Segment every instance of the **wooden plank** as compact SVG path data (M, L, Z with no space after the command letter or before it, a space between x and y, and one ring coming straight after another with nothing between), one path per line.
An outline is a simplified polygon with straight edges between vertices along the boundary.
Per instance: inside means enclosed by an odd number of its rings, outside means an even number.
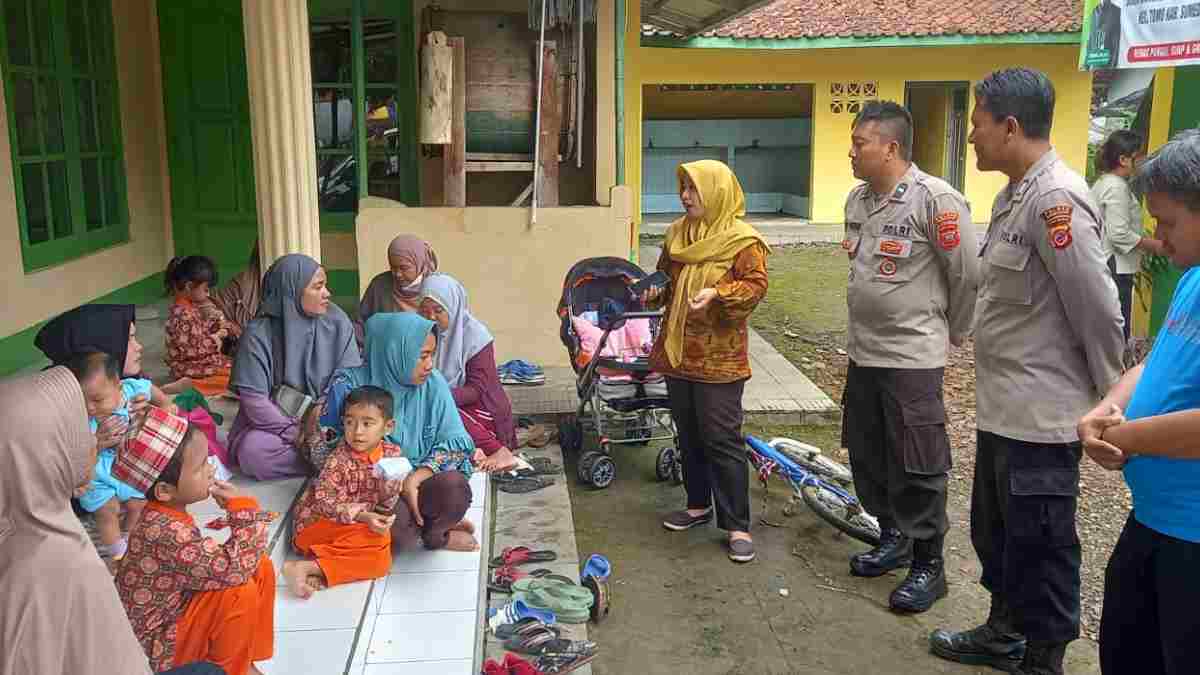
M543 70L541 84L540 133L538 159L539 169L534 178L538 180L537 197L538 206L559 206L559 143L562 124L562 116L559 99L557 56L557 46L550 41L543 45Z
M468 82L467 109L473 111L522 112L531 113L534 108L535 89L532 80L521 82Z
M466 207L466 172L465 159L466 137L466 72L465 43L463 37L451 37L446 40L453 52L452 96L452 126L451 143L445 147L443 158L444 206Z
M482 161L466 161L464 165L467 173L513 172L533 172L533 161L522 162L502 161L495 162Z
M512 162L531 162L533 158L531 153L497 153L475 152L468 152L466 155L466 161L472 161L485 162L489 161Z

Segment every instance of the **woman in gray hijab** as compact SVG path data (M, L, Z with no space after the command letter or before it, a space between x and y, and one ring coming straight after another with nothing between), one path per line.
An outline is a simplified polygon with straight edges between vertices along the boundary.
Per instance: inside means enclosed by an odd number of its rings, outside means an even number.
M317 431L316 418L322 396L335 369L362 365L351 321L341 308L331 302L324 269L309 256L291 254L278 259L265 274L259 315L248 324L238 346L230 386L240 399L240 408L230 434L230 453L245 474L261 480L311 474L308 451L320 443L310 437ZM314 400L302 417L295 417L279 405L276 393L282 386Z

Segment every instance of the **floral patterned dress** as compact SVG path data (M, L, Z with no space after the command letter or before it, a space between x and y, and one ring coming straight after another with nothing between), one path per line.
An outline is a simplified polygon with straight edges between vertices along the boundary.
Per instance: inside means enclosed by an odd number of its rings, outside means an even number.
M220 311L210 304L201 309L186 298L177 298L170 310L165 327L167 352L166 361L174 377L200 379L221 375L228 377L231 366L231 359L222 353L220 333L232 334L232 326Z

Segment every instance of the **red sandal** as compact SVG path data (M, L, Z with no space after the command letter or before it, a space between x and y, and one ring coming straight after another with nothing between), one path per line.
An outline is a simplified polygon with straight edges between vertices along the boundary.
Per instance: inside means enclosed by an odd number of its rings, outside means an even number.
M549 562L557 559L557 554L549 550L533 550L525 546L503 548L501 555L493 558L489 562L489 567L495 568L507 566L513 566L531 562Z

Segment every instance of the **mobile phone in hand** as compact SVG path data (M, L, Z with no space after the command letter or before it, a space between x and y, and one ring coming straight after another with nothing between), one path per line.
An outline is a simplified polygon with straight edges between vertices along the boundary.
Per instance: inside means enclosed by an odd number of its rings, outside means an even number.
M668 274L662 271L658 271L645 277L633 285L631 289L635 296L639 297L652 287L666 287L670 282L670 278Z

